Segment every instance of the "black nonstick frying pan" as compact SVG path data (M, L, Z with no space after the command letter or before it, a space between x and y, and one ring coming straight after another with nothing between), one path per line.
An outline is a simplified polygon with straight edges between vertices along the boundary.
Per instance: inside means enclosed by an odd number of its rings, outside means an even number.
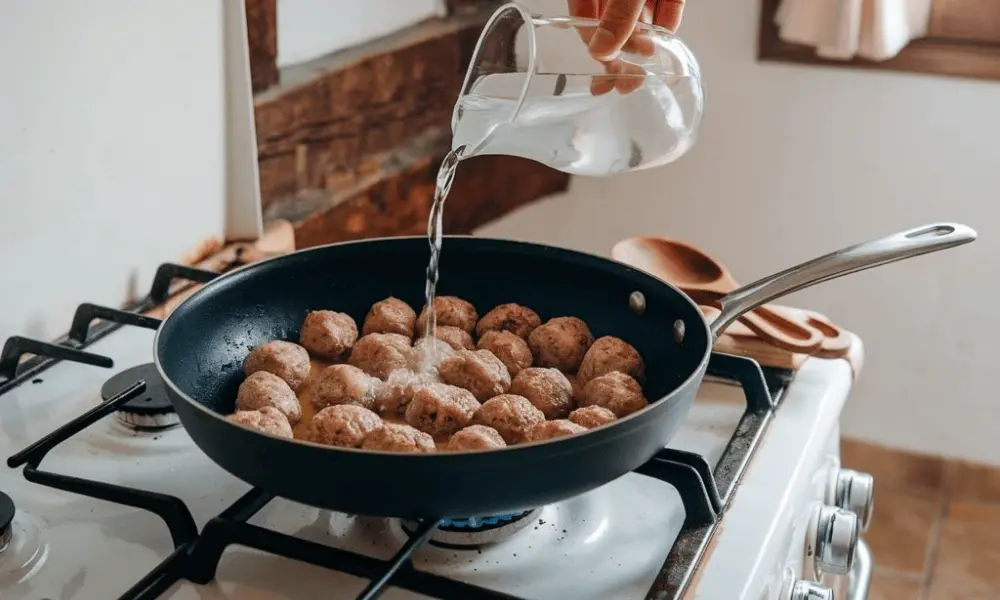
M296 340L307 310L328 309L346 312L361 323L371 304L392 295L418 308L423 304L424 273L429 255L424 237L379 239L317 247L251 265L209 283L178 307L160 326L155 341L155 363L183 425L197 445L214 461L242 480L287 499L322 508L358 514L419 518L484 516L530 509L589 491L639 467L669 442L685 419L706 370L712 344L718 333L747 310L799 289L860 270L974 241L977 233L961 224L932 224L841 250L741 288L723 299L721 315L709 326L695 304L678 289L634 268L593 255L531 243L467 237L445 237L439 293L468 299L482 314L500 303L515 302L533 308L544 319L572 315L587 321L595 336L616 335L634 345L646 361L648 407L611 424L569 437L494 450L456 453L408 454L343 449L269 436L225 420L233 410L237 389L243 379L242 360L253 346L275 339Z

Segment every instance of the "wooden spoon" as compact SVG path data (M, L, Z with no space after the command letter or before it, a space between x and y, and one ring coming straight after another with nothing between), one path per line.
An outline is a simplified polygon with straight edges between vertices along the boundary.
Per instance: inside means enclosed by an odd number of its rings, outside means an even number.
M621 241L611 250L614 259L645 271L675 285L700 304L716 304L722 296L740 287L725 267L698 249L683 242L667 238L651 237L637 237ZM739 319L761 338L778 347L796 353L813 354L824 346L826 336L821 328L811 325L804 315L776 305L764 305L746 314ZM832 346L828 351L837 351L836 346Z

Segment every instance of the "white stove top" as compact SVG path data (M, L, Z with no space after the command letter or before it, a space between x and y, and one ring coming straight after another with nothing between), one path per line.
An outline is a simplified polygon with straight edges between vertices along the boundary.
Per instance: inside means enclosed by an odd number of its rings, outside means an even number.
M542 509L537 521L504 542L479 550L449 550L428 546L417 551L413 562L418 568L527 598L562 598L570 588L573 598L601 600L644 598L682 527L685 513L677 492L669 484L631 473L591 493ZM0 468L0 489L16 502L15 539L0 557L0 596L5 600L110 600L121 596L174 550L162 520L150 513L26 482L20 471ZM772 540L782 507L795 498L795 483L810 455L823 452L822 443L809 441L834 429L852 380L845 361L809 360L792 385L714 541L694 591L698 598L725 600L756 599L771 581L748 545L776 555L784 551L780 540ZM190 509L200 529L250 488L216 466L195 447L181 427L159 433L134 433L112 415L55 448L42 463L41 469L178 496ZM114 373L151 360L153 331L127 327L98 342L88 350L114 358L113 370L62 362L0 398L0 456L7 457L101 402L100 385ZM353 599L368 582L349 575L239 547L225 551L214 582L205 586L179 582L161 597L165 600L272 600L298 598ZM278 499L268 504L250 523L378 558L389 558L407 538L395 521L338 515ZM701 453L714 465L730 439L745 406L739 387L706 381L688 421L670 447ZM394 588L381 596L388 600L414 599L422 596Z

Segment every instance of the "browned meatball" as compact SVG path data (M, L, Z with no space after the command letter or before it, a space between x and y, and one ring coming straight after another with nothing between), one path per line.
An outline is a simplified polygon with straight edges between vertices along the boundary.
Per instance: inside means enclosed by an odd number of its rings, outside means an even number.
M530 367L533 361L533 356L526 342L512 332L506 331L491 330L484 333L478 343L477 348L481 350L488 350L503 362L511 376L515 376L523 369Z
M343 404L325 408L316 413L309 422L306 429L306 439L313 442L327 445L343 447L359 447L366 436L382 427L383 423L379 416L365 408L350 404Z
M433 439L430 435L405 424L385 423L383 427L374 431L365 438L361 447L366 450L396 452L427 453L435 452L436 447Z
M416 391L421 387L433 383L433 378L428 375L417 374L407 370L401 369L391 373L385 382L377 387L375 405L378 412L387 418L403 418L407 407Z
M436 337L446 343L455 350L459 350L466 349L471 350L475 348L475 343L470 333L457 327L447 326L440 326L436 328Z
M273 407L266 406L256 410L240 410L226 418L230 421L273 436L285 438L293 438L292 428L284 414Z
M629 375L617 371L613 371L590 380L584 387L581 393L579 401L580 406L601 406L611 411L619 418L640 410L647 405L647 401L638 382Z
M595 428L615 421L617 418L613 412L599 405L592 405L574 410L569 414L569 420L587 429Z
M312 399L313 405L318 409L341 404L351 404L370 409L374 408L375 400L376 384L378 380L358 368L348 364L338 364L327 367L323 370L315 382L315 392Z
M523 339L527 339L531 332L541 324L541 320L538 314L530 308L512 303L507 303L496 306L481 318L476 326L477 335L483 337L487 331L508 331Z
M528 339L529 345L539 366L557 368L568 373L576 371L593 341L593 337L586 323L576 317L559 317L550 320L533 330Z
M236 402L236 410L241 411L251 411L258 410L264 407L273 407L285 415L290 424L295 425L301 418L301 407L299 401L291 387L282 379L276 375L265 371L259 371L252 374L243 381L239 387Z
M572 398L576 404L579 404L579 400L581 396L583 388L583 384L580 379L577 373L573 375L567 375L567 379L568 379L571 385L572 389Z
M331 360L340 360L344 358L358 339L358 328L353 319L347 314L324 310L308 312L300 332L300 343L312 354Z
M558 419L565 418L573 408L572 393L572 387L566 376L557 369L549 368L528 368L521 371L514 379L508 393L525 397L549 419Z
M493 428L481 425L471 425L454 434L449 441L447 445L447 451L484 450L502 448L507 446L499 432Z
M415 331L416 312L405 302L394 297L390 297L374 304L367 314L363 324L362 335L367 335L373 333L385 333L400 334L412 339Z
M636 349L625 341L612 336L605 336L596 340L586 353L580 365L578 375L581 381L585 383L596 377L613 371L617 371L627 374L641 382L644 377L644 361Z
M455 355L455 349L442 339L422 337L415 342L412 349L410 363L410 368L415 371L420 372L428 372L435 371L438 364L442 361Z
M482 404L481 408L476 412L473 418L474 423L487 426L497 430L507 444L514 444L524 441L529 431L537 425L545 420L544 414L536 408L524 397L508 394L494 397Z
M528 434L527 441L541 441L554 439L569 436L574 434L586 432L587 429L571 421L563 419L546 421L535 426Z
M311 367L309 354L305 348L295 343L279 340L275 340L257 346L247 355L243 362L244 373L248 376L259 371L269 372L286 381L292 390L297 390L309 376Z
M434 299L434 306L438 327L445 326L456 327L470 333L474 331L478 317L478 313L472 304L460 298L452 296L439 296ZM425 306L417 319L416 328L418 333L423 334L426 328L427 316L427 307Z
M370 375L385 380L393 370L408 368L410 361L411 348L409 338L399 334L390 334L373 333L364 336L355 344L347 363L358 368Z
M469 391L454 386L443 384L436 384L417 388L405 410L405 419L410 425L435 437L451 435L469 424L476 410L480 409L480 404Z
M511 378L504 364L488 350L462 350L456 352L454 356L440 362L438 366L438 373L443 382L469 390L480 403L496 395L505 393L511 384Z

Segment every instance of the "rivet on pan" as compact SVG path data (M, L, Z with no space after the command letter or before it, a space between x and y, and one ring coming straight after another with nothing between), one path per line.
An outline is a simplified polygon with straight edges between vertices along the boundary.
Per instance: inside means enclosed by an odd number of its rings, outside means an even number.
M677 343L682 343L684 339L685 335L685 325L682 320L678 319L673 323L674 338Z
M629 297L629 307L632 312L638 315L642 315L646 309L646 300L644 294L638 291L633 291Z

